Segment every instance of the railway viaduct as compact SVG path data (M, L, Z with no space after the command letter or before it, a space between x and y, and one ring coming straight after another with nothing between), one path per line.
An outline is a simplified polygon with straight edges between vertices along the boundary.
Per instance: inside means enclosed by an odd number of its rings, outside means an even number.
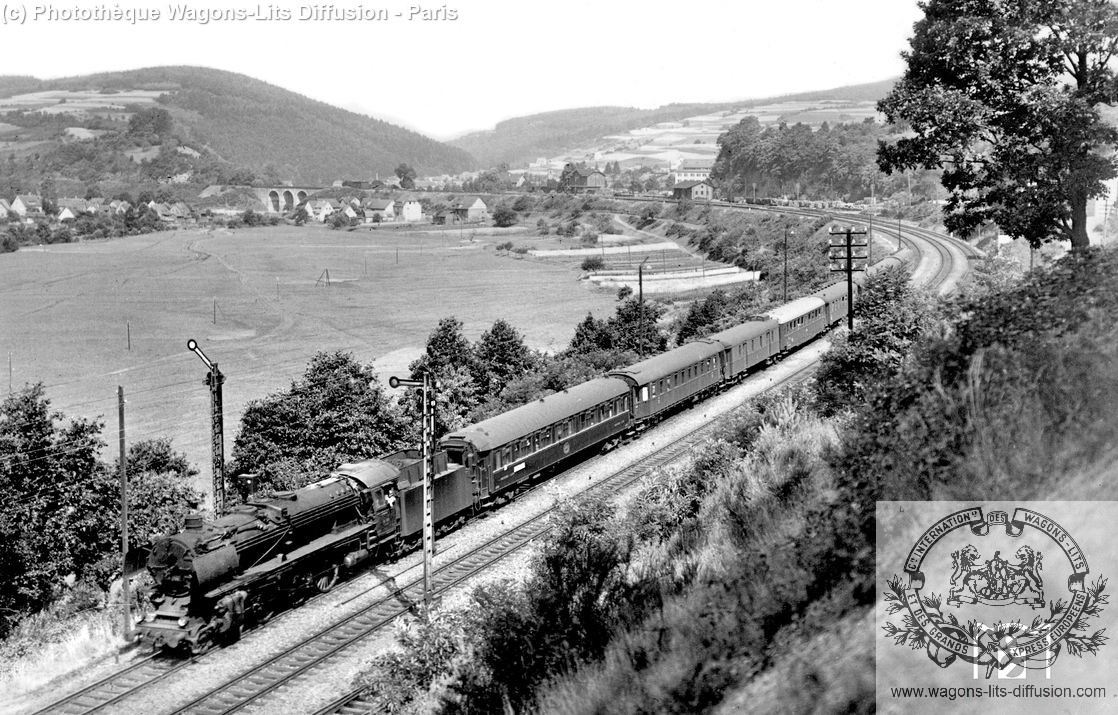
M296 206L312 194L323 189L325 187L295 186L277 186L275 187L254 187L253 191L260 200L262 205L267 213L286 213L294 210Z

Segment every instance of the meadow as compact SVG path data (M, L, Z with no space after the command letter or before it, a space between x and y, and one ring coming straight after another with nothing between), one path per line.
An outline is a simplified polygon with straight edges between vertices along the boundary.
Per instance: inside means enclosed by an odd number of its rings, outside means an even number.
M225 449L228 456L245 403L290 386L316 351L350 350L360 361L373 363L387 390L387 377L404 374L440 318L452 315L463 321L466 336L473 340L501 317L520 330L531 348L557 350L569 343L575 324L591 311L600 316L613 309L614 293L588 289L571 267L498 255L493 246L502 239L479 232L333 231L317 225L228 230L183 229L111 241L28 247L0 258L0 358L10 361L9 381L16 390L27 383L43 382L53 406L68 416L105 417L106 457L115 457L117 385L125 388L127 441L167 436L201 469L200 485L208 488L210 477L208 391L203 382L207 367L185 347L192 337L224 374Z

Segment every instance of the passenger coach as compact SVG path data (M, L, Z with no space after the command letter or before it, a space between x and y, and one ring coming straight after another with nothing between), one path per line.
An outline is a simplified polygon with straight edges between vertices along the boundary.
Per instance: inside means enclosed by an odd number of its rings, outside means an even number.
M528 479L570 456L620 434L629 426L631 406L629 385L622 379L607 377L595 379L541 399L446 435L440 443L451 461L465 466L477 476L480 503L487 503L497 494Z
M629 384L634 420L643 421L657 416L682 402L718 385L722 379L721 368L718 357L722 345L700 342L694 342L623 368L612 371L610 375L624 380Z
M779 326L775 320L758 320L748 322L708 336L702 342L720 346L720 359L724 379L729 380L736 379L752 368L776 356L779 352Z

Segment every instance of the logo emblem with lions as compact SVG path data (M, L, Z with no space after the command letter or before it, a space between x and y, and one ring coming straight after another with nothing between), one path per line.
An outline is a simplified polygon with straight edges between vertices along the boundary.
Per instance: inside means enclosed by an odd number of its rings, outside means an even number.
M1105 577L1086 582L1090 571L1085 556L1071 534L1053 520L1031 509L1017 508L1012 515L998 510L984 515L981 507L950 513L929 527L909 552L904 568L907 579L894 574L884 595L889 616L903 613L901 624L887 621L884 633L898 645L927 650L928 658L943 669L959 659L986 668L986 676L1012 665L1029 669L1049 668L1063 651L1076 656L1095 654L1107 639L1103 630L1088 632L1088 618L1099 615L1108 600ZM1047 585L1042 573L1047 565L1052 572ZM1046 591L1059 591L1053 599ZM1062 588L1066 576L1067 592Z

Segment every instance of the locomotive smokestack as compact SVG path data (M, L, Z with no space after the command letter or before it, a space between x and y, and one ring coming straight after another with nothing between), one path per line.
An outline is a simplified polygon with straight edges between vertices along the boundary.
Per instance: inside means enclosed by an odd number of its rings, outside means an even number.
M186 516L185 521L185 531L201 531L203 526L203 518L201 514L195 514L197 513Z

